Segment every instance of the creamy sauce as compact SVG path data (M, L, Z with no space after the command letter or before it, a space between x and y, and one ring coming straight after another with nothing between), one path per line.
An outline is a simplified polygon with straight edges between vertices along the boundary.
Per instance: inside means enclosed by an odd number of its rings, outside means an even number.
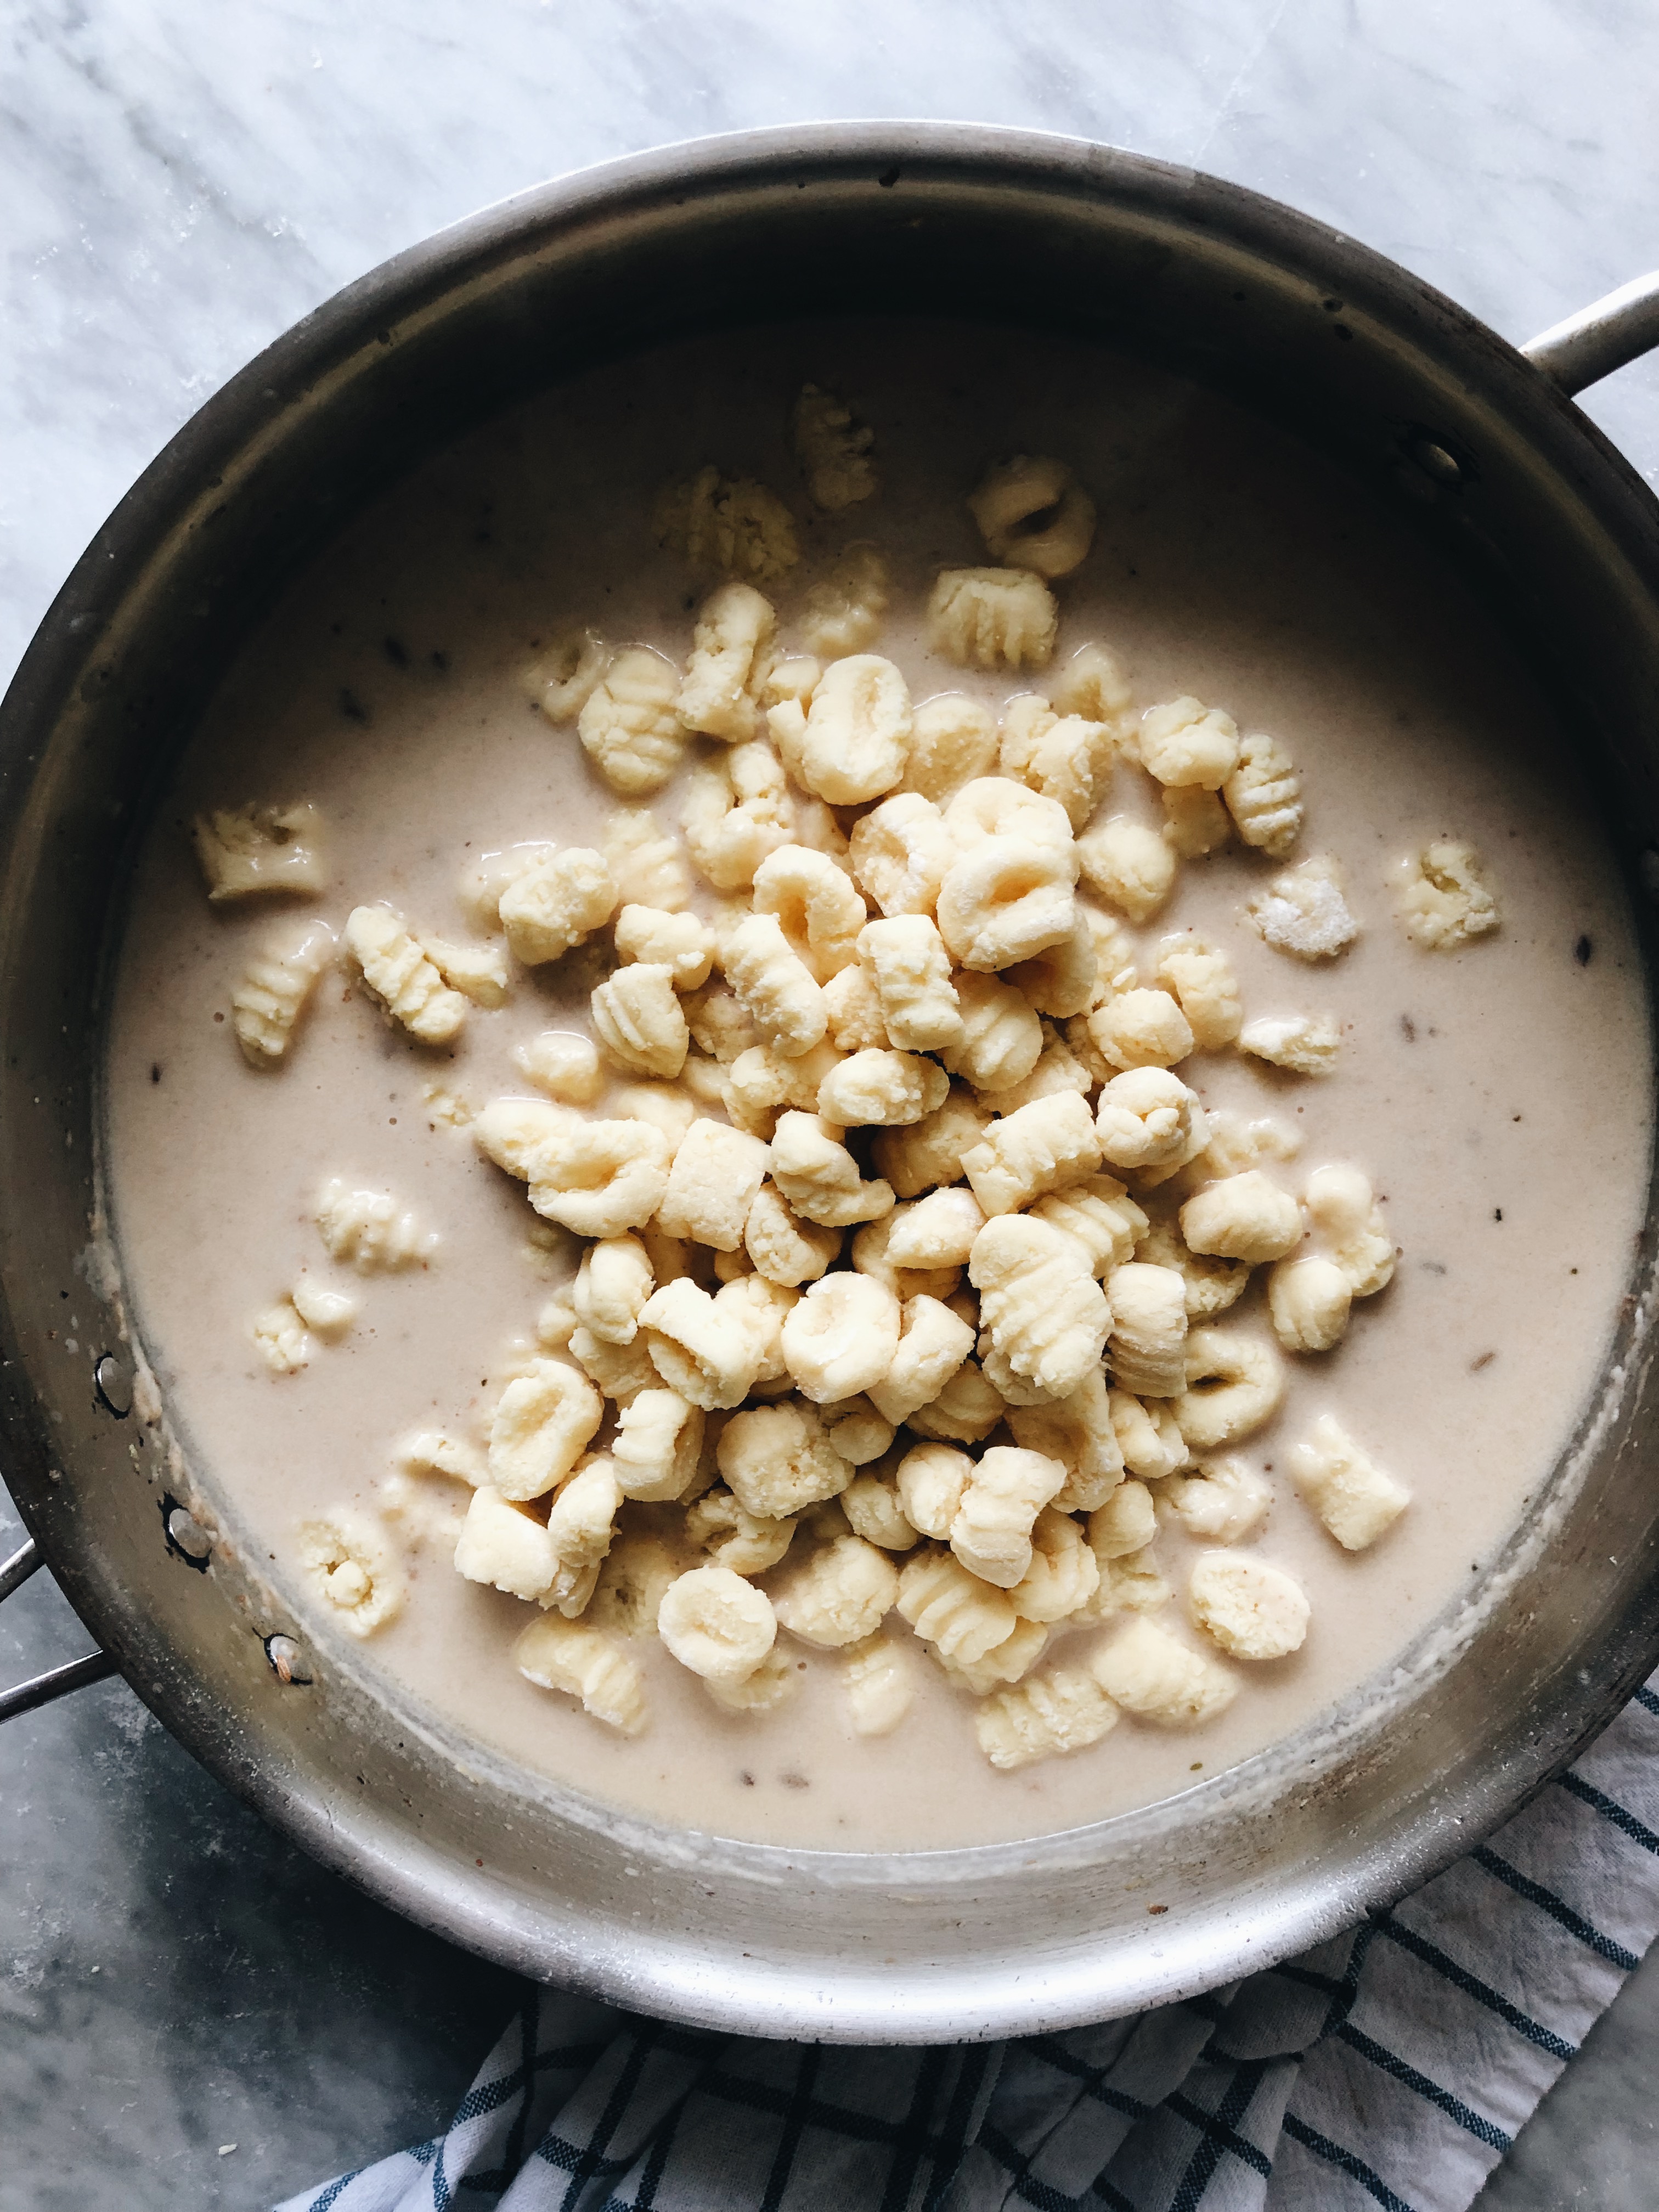
M731 1836L857 1850L939 1846L1050 1832L1172 1794L1279 1739L1373 1674L1477 1579L1549 1473L1595 1383L1627 1276L1647 1171L1649 1039L1637 957L1612 861L1549 715L1514 654L1450 574L1337 473L1222 401L1098 350L976 329L842 325L685 346L592 374L477 433L380 501L293 587L241 657L188 746L138 861L108 1043L107 1155L114 1223L139 1328L176 1427L230 1530L290 1601L303 1632L439 1716L590 1796ZM1334 853L1365 933L1334 965L1308 968L1267 948L1237 917L1271 866L1236 850L1191 865L1142 945L1191 924L1227 945L1249 1015L1327 1011L1345 1025L1339 1073L1298 1082L1232 1054L1196 1056L1180 1071L1209 1103L1276 1115L1303 1140L1289 1182L1324 1161L1356 1161L1373 1176L1402 1256L1393 1286L1362 1305L1335 1354L1296 1361L1276 1419L1236 1449L1277 1491L1257 1551L1303 1582L1313 1623L1299 1655L1250 1668L1231 1711L1195 1735L1164 1734L1127 1719L1091 1751L999 1776L975 1747L969 1705L915 1649L924 1694L891 1737L860 1740L845 1717L836 1655L799 1650L802 1691L773 1716L727 1717L659 1648L649 1650L652 1728L627 1743L514 1671L509 1645L535 1609L460 1579L448 1563L465 1490L439 1483L424 1536L404 1522L410 1589L402 1616L361 1648L343 1638L293 1561L296 1524L343 1503L375 1510L398 1441L423 1425L481 1432L505 1352L573 1264L574 1243L536 1243L526 1200L425 1096L434 1084L471 1104L526 1090L513 1048L546 1026L584 1027L592 956L518 973L506 1008L472 1014L458 1049L431 1053L391 1028L341 969L326 975L286 1061L272 1073L246 1066L229 1030L230 992L276 915L272 902L210 908L187 843L191 813L254 798L312 800L327 817L331 891L312 904L338 929L352 904L384 898L434 931L465 933L455 885L463 865L526 838L594 843L613 798L520 688L533 646L577 623L684 658L699 583L653 546L647 520L658 486L708 459L773 484L802 517L803 563L775 593L787 643L792 605L844 542L875 538L899 586L880 641L918 697L963 689L996 702L1043 681L964 674L927 653L918 617L936 568L985 559L961 500L991 456L1021 450L1066 455L1100 502L1094 551L1064 583L1056 664L1099 638L1127 664L1141 707L1188 691L1281 738L1303 769L1310 821L1299 853ZM1327 1410L1415 1494L1406 1516L1370 1553L1343 1554L1295 1496L1283 1454ZM1471 839L1485 852L1504 908L1501 931L1450 956L1413 949L1393 919L1392 865L1437 835ZM782 428L789 399L807 378L847 393L877 430L884 493L845 521L810 521ZM333 1174L394 1194L442 1237L428 1268L364 1279L332 1267L312 1221L319 1186ZM358 1328L289 1378L264 1368L246 1323L301 1275L362 1294ZM1154 811L1145 778L1121 769L1104 811ZM1157 1556L1178 1590L1195 1547L1166 1529ZM1265 1327L1261 1276L1229 1320ZM674 792L647 802L672 823Z

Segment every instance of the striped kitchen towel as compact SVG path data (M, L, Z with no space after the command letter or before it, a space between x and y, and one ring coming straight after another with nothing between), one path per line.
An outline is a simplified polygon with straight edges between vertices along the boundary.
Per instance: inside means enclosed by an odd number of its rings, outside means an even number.
M1202 1997L1099 2027L1000 2045L897 2050L788 2045L676 2028L551 1990L531 1990L443 2135L289 2200L279 2212L1462 2212L1659 1929L1659 1697L1650 1686L1580 1760L1489 1841L1393 1910L1293 1961Z

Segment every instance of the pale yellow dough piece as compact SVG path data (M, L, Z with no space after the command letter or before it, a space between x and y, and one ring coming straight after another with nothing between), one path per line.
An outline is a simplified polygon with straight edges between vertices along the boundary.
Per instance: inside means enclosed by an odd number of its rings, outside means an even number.
M1225 1551L1204 1553L1194 1564L1188 1583L1188 1602L1194 1620L1231 1657L1257 1662L1280 1658L1301 1648L1306 1638L1310 1610L1304 1591L1289 1574L1265 1561Z
M219 903L273 892L313 895L326 888L326 872L318 844L322 821L315 807L301 803L282 807L252 802L238 809L217 810L194 817L191 836L210 901Z
M577 737L593 767L611 789L626 797L641 796L659 789L672 776L684 753L685 732L676 705L680 683L679 671L662 655L646 647L633 647L616 654L579 708Z
M1386 1533L1410 1502L1410 1492L1379 1468L1353 1441L1333 1415L1321 1416L1308 1437L1292 1447L1289 1455L1291 1472L1304 1497L1336 1541L1348 1551L1364 1550Z
M395 913L385 906L361 906L353 909L345 923L344 943L368 990L390 1016L422 1043L438 1045L453 1042L465 1024L467 999L445 985L439 969L426 956L419 942Z
M334 956L337 943L333 933L321 921L312 919L271 933L249 962L232 995L233 1025L239 1046L249 1064L264 1068L279 1060L287 1054L297 1024L313 989Z
M594 1626L549 1613L524 1630L513 1646L513 1661L519 1672L532 1684L578 1698L586 1712L628 1738L641 1734L648 1721L644 1673L638 1662Z
M1079 1668L1055 1668L988 1697L976 1713L974 1724L980 1747L993 1767L1010 1772L1038 1759L1081 1750L1102 1740L1116 1723L1119 1711L1092 1675Z
M666 489L659 502L656 517L657 538L696 568L715 569L754 584L769 583L784 576L799 560L799 544L793 516L775 493L751 478L725 479L714 465L706 465L685 483Z
M1476 848L1465 842L1441 839L1426 846L1414 859L1401 863L1399 909L1407 934L1416 943L1430 950L1454 950L1498 928L1502 919L1498 902L1485 875L1485 862Z
M940 570L928 603L929 640L933 648L963 666L1018 669L1047 665L1058 628L1058 609L1053 595L1039 575L1024 569L988 568Z
M1182 1643L1153 1621L1142 1617L1119 1632L1091 1662L1091 1672L1109 1698L1124 1710L1156 1725L1182 1728L1202 1724L1226 1709L1237 1693L1239 1680L1233 1674Z

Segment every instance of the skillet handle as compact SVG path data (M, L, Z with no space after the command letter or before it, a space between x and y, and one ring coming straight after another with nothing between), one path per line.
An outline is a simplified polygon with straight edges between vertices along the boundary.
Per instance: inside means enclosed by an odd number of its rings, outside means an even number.
M1659 345L1659 270L1636 278L1547 330L1521 348L1522 354L1571 396Z
M0 1723L31 1711L73 1691L107 1678L117 1671L114 1661L100 1650L0 1692ZM29 1540L0 1566L0 1602L15 1593L46 1561L35 1542Z

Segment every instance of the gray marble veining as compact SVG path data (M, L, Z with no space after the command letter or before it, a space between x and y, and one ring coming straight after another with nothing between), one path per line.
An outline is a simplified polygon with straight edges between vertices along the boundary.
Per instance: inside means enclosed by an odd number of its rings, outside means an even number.
M1087 135L1214 171L1300 205L1416 270L1518 341L1659 258L1650 107L1659 73L1659 10L1631 0L824 0L811 9L755 0L6 0L0 43L0 677L8 674L58 585L105 514L175 428L245 359L343 283L472 208L581 164L701 132L837 115L963 117ZM118 1684L11 1725L0 1740L1 2212L143 2212L258 2203L435 2125L512 2002L510 1981L376 1911L290 1850L196 1769ZM1649 2085L1659 2052L1659 1966L1635 1978L1486 2190L1484 2212L1589 2205L1623 2212L1658 2204ZM1659 362L1622 372L1585 403L1650 481L1659 482ZM0 1622L4 1680L74 1655L83 1634L42 1577Z

